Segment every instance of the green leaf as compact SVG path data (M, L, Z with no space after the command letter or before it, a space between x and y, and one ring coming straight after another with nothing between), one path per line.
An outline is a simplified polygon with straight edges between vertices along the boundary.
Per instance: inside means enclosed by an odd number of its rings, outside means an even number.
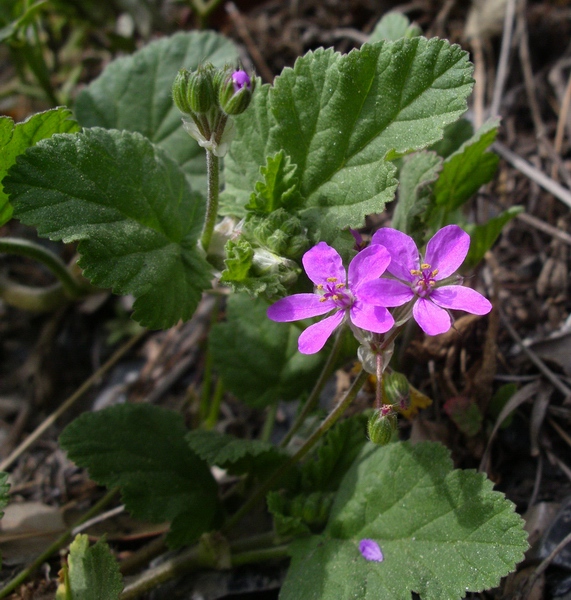
M317 449L316 456L308 459L302 466L302 490L307 491L329 491L336 490L339 486L341 481L366 442L366 428L367 418L361 414L348 419L337 424L327 432Z
M496 171L499 159L497 154L488 151L489 146L493 143L497 134L499 119L495 118L487 122L468 140L455 152L448 157L444 162L441 174L434 187L435 204L448 212L457 209L473 195L482 185L491 181Z
M484 255L493 245L499 236L504 226L519 214L524 211L524 207L520 206L514 206L481 225L467 224L464 227L471 237L471 245L465 262L466 266L473 267L477 265L482 259Z
M227 321L214 326L210 335L210 344L213 360L227 388L248 405L260 408L284 400L296 399L311 388L317 378L324 359L320 354L312 355L305 355L298 352L297 341L301 330L294 325L273 322L266 315L268 304L261 299L252 299L242 294L235 294L228 299L227 312Z
M250 201L246 206L247 210L257 213L268 214L278 209L282 208L290 211L300 205L302 201L299 191L299 179L296 175L297 166L291 163L290 157L281 151L272 156L267 158L266 165L260 168L262 179L255 184L255 192L251 196Z
M91 479L109 488L120 487L125 506L135 517L153 522L172 521L167 541L174 547L192 543L202 533L210 529L218 510L217 486L206 463L191 451L185 440L187 432L182 417L175 412L146 404L124 404L93 413L85 413L69 425L60 436L60 444L77 465L88 469Z
M97 128L73 135L57 135L30 148L11 169L4 183L15 209L15 214L23 223L36 226L40 235L66 242L79 241L80 263L86 277L99 287L111 287L117 294L135 294L134 317L143 325L153 328L168 328L180 320L191 318L203 292L210 284L210 268L196 247L202 225L205 202L199 194L191 190L181 170L164 152L139 134Z
M469 591L476 592L494 586L521 561L527 546L523 520L514 511L514 505L492 489L492 484L483 474L472 471L453 470L448 450L438 443L426 442L412 446L408 443L396 443L380 448L367 444L343 480L324 534L296 541L291 545L292 563L280 595L280 600L337 600L341 598L387 600L410 600L412 590L423 600L459 600ZM378 543L384 556L383 562L368 561L360 553L358 545L361 539L372 539Z
M445 125L457 119L466 109L466 98L472 87L471 68L465 52L443 40L416 38L408 40L368 44L343 56L331 50L318 49L297 60L293 69L286 68L269 90L265 85L254 94L254 112L246 111L237 121L237 134L226 161L226 211L233 208L238 217L248 201L266 157L282 149L298 167L301 194L306 200L301 216L312 238L333 242L343 228L361 226L365 215L382 211L386 202L391 200L396 186L395 167L384 159L388 156L420 149L440 139ZM271 115L264 113L264 108L271 110Z
M225 37L210 31L203 32L180 33L152 42L131 56L119 58L108 65L101 75L81 92L76 99L75 110L79 123L86 127L100 126L109 129L127 130L140 133L161 147L181 166L193 188L204 193L206 189L206 167L204 150L182 129L181 114L173 103L171 93L172 84L180 68L195 70L201 63L210 62L219 67L236 62L238 55L235 45Z
M47 0L41 0L30 6L26 4L22 3L22 7L24 8L24 12L14 20L10 22L5 26L0 29L0 43L6 43L20 30L28 26L42 7L47 4Z
M267 497L268 509L273 517L275 530L278 535L286 537L307 535L312 531L318 532L323 529L328 519L335 496L335 492L316 492L299 494L289 500L284 495L277 492L270 492Z
M311 533L309 526L304 523L300 515L293 515L289 514L290 501L282 494L276 491L268 492L267 499L267 506L269 511L273 518L274 530L278 536L287 537L293 536L296 537L307 535Z
M394 41L404 37L414 37L422 34L419 27L411 24L409 20L404 14L397 12L389 12L382 17L373 30L368 41L371 43L383 40Z
M248 473L262 478L269 474L283 463L289 456L287 452L278 448L271 443L258 440L240 439L230 435L221 434L213 431L195 430L187 434L186 441L194 452L211 466L215 465L225 469L231 474L240 475Z
M444 127L443 138L429 147L429 150L434 151L445 159L461 147L461 145L472 137L474 133L472 124L467 118L462 118Z
M262 81L258 80L250 105L246 111L234 118L235 132L228 154L224 161L225 188L220 196L220 207L219 212L224 215L233 215L244 218L247 214L246 206L249 202L256 184L260 179L261 169L266 163L267 157L276 154L281 148L272 148L269 136L270 129L275 126L275 120L271 112L269 104L270 84L260 85Z
M70 546L67 571L64 571L65 585L59 588L55 600L117 600L123 588L123 584L118 564L111 553L106 543L100 540L93 546L89 547L89 539L87 535L82 534L77 536Z
M400 172L400 183L397 202L392 219L392 227L410 235L416 233L423 225L421 217L426 211L430 203L432 192L432 185L436 180L442 168L442 160L435 152L419 152L405 157Z
M10 220L13 210L9 202L8 196L3 190L2 182L8 170L16 161L16 157L21 154L28 148L34 145L40 140L48 138L56 133L72 133L80 130L76 121L72 119L72 112L64 106L50 110L35 114L23 122L15 125L9 117L0 117L0 226Z

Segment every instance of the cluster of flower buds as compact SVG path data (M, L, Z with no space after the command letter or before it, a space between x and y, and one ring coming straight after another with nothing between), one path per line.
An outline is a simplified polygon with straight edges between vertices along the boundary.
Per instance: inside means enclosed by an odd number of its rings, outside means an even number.
M228 117L238 115L245 111L251 100L256 81L246 71L226 66L221 69L214 67L210 62L199 66L196 71L180 70L173 84L172 92L174 103L184 115L183 120L185 129L200 145L218 156L222 156L226 153L233 129L228 122Z

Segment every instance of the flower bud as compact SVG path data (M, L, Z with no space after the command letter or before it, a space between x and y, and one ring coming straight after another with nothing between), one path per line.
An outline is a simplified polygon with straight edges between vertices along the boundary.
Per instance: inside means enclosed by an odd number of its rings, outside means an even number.
M214 67L210 64L199 66L198 70L190 74L188 85L188 91L187 95L189 104L193 112L197 114L207 113L216 103L216 99L214 94L213 79Z
M188 101L188 87L190 72L185 69L180 69L173 83L172 92L173 99L175 104L180 111L187 114L191 114L192 110Z
M394 371L389 373L385 374L383 381L385 398L387 403L393 405L398 405L400 408L405 409L409 406L410 392L410 385L407 379L403 374Z
M255 87L255 79L251 79L249 75L243 70L238 70L231 73L227 73L225 80L220 85L218 97L220 106L225 113L229 115L238 115L245 111L249 104Z
M391 441L392 435L397 427L397 415L393 412L388 412L385 407L375 412L369 419L367 425L367 430L370 441L378 445L386 445Z

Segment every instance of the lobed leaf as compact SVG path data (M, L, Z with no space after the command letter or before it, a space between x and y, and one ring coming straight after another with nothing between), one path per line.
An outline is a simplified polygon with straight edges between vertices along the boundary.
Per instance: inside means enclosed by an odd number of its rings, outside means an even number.
M426 442L413 446L406 442L391 444L381 448L369 444L364 448L343 480L324 534L296 541L291 545L292 563L280 595L280 600L337 600L341 599L410 600L412 590L423 600L459 600L469 591L479 591L497 585L501 577L512 571L528 546L522 518L514 512L514 505L492 489L492 484L483 474L472 471L453 470L448 450L439 444ZM369 538L378 543L384 556L383 562L368 561L359 552L359 541Z
M259 176L259 167L265 163L265 157L283 149L298 168L301 195L307 200L301 215L314 240L321 239L332 243L342 228L361 226L365 215L380 212L393 195L396 185L394 166L386 161L387 157L423 148L439 139L445 126L459 117L466 108L466 98L472 86L471 69L465 52L443 40L414 38L400 41L368 44L343 56L331 50L318 49L297 60L293 69L285 69L270 88L264 86L254 94L254 113L247 112L237 119L237 135L226 162L226 210L240 216L240 207L244 207Z
M56 600L118 600L123 587L123 583L118 564L111 553L106 543L100 540L93 546L89 547L89 539L87 535L77 535L71 545L66 567L64 567L64 584L60 585L56 595Z
M272 156L268 156L265 165L260 168L262 179L255 184L255 192L251 194L250 202L246 205L246 209L255 213L268 214L280 208L291 210L297 207L302 201L299 192L299 180L296 175L297 167L291 163L290 158L281 151Z
M71 111L63 106L43 112L35 114L23 122L14 125L12 119L5 117L0 117L0 226L9 221L12 216L13 209L9 201L8 195L4 192L2 182L8 170L16 161L16 157L21 154L29 147L33 146L40 140L48 138L56 133L71 133L79 131L79 125L73 120Z
M133 317L143 325L153 328L168 328L180 320L191 318L203 292L210 284L210 267L197 248L204 212L204 202L200 194L191 190L182 171L164 152L139 134L97 128L73 135L56 135L27 150L11 169L5 183L18 218L26 224L36 226L40 235L66 242L79 240L80 264L86 277L99 287L111 287L118 294L133 294L136 298Z
M482 185L491 181L496 171L499 160L498 154L488 151L497 134L499 119L495 118L487 122L467 141L444 161L441 174L434 187L435 204L447 211L452 211L458 208L475 193Z
M67 427L60 436L60 445L77 465L88 469L91 479L110 488L119 487L126 507L135 517L155 522L172 521L167 541L176 547L196 541L199 535L211 528L219 508L216 483L206 463L191 450L185 440L187 432L182 417L176 412L145 404L124 404L93 413L85 413Z
M210 347L214 361L226 387L240 399L251 406L261 408L279 401L296 399L311 388L319 373L323 360L320 355L304 355L298 352L297 341L301 330L294 325L272 322L266 315L268 304L261 299L253 299L243 294L234 294L228 299L227 312L227 321L213 326L210 336Z
M282 450L270 443L259 440L240 439L233 436L219 433L213 431L195 430L187 433L186 440L192 450L211 466L215 465L225 469L230 473L237 475L248 474L263 478L285 462L289 456L286 451Z
M405 157L400 171L400 182L397 202L392 219L392 227L413 236L419 230L426 230L422 221L422 217L430 205L432 196L432 185L437 179L442 167L442 158L435 153L423 151Z
M499 236L505 225L525 209L521 206L517 205L511 207L485 223L478 225L470 224L466 224L465 228L471 237L471 245L466 260L467 265L473 267L477 265L482 259L487 251L491 248Z
M301 474L302 488L306 491L331 491L337 489L346 473L361 450L366 440L365 436L367 419L362 415L356 415L337 424L327 432L317 449L316 456L310 458L302 465Z
M75 110L78 120L82 126L124 130L140 133L165 150L180 165L193 189L206 193L206 167L204 150L182 128L181 113L173 104L171 93L172 85L179 69L184 68L195 71L201 63L210 62L218 67L237 62L238 52L233 43L224 36L209 31L203 32L179 33L150 43L133 55L117 59L108 65L101 75L83 90L76 99Z

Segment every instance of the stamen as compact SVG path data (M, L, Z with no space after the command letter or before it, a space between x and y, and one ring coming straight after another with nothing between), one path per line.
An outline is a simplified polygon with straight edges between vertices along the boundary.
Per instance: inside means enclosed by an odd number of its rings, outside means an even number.
M337 278L335 277L328 277L326 280L326 281L331 282L336 282L337 280Z
M434 277L439 273L439 269L434 269L432 272L432 277Z
M410 271L411 275L418 276L422 275L422 272L420 270L416 269L411 269Z
M431 268L430 264L426 263L422 263L421 265L421 269L424 270L430 269Z
M346 286L345 285L344 283L339 283L338 285L337 283L335 287L338 289L342 289Z
M317 284L316 289L319 290L323 290L323 286L324 288L323 284Z
M320 297L319 300L321 302L325 302L328 298L324 296L322 297Z

